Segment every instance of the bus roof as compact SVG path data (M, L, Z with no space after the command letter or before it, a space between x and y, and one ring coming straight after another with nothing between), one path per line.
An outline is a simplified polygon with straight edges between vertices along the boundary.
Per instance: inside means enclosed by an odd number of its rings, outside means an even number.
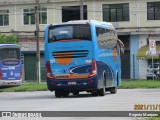
M100 21L92 20L76 20L72 21L65 22L70 24L71 23L77 24L75 23L80 24L81 23L82 24L91 23L100 24L109 25L113 25L109 22Z
M66 22L55 24L53 25L60 25L73 24L80 24L93 23L97 25L103 25L113 27L112 23L108 22L101 21L91 20L75 20Z
M9 46L20 47L19 45L15 44L0 44L0 47L4 47L7 46L5 47Z

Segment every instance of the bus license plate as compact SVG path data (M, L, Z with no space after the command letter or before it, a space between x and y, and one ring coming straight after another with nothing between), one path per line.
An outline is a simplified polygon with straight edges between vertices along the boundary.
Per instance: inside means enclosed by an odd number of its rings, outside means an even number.
M74 85L78 83L75 82L68 82L68 85Z
M10 82L7 84L11 85L15 85L16 83L14 82Z

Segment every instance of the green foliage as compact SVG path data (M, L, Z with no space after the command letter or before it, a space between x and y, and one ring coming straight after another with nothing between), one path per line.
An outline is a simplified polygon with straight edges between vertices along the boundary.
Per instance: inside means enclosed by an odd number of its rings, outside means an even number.
M16 36L14 35L5 35L0 33L0 44L18 44L18 40Z

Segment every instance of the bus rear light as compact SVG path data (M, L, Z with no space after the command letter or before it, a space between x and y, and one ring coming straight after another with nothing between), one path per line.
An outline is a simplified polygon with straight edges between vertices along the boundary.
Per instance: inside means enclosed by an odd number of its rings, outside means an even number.
M91 22L86 22L87 25L91 24L89 23Z
M96 61L94 60L92 60L92 65L91 72L89 76L90 77L92 77L96 75L97 73L97 68Z
M0 69L0 80L2 80L2 71Z
M48 60L46 63L46 71L47 77L49 77L53 78L53 76L51 72L50 63Z

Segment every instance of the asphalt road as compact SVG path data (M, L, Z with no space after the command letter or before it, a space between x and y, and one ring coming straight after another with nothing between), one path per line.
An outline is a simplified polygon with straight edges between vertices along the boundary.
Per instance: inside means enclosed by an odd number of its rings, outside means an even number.
M117 94L114 94L106 93L106 95L102 97L93 97L89 94L85 92L81 92L79 96L73 96L71 93L70 96L66 98L57 98L54 96L54 92L47 91L27 92L4 92L0 93L0 111L134 111L137 104L150 105L160 105L160 89L118 89L118 90ZM122 118L122 120L134 119L136 118ZM107 118L102 118L102 117L97 120L100 120L102 119L107 120ZM88 117L87 120L91 118L95 120L98 118L94 118ZM65 118L68 119L74 120L73 116L72 118ZM64 118L57 118L56 120L60 119L64 120ZM108 120L113 120L117 118L111 118ZM82 117L83 118L75 118L78 119L86 119ZM118 120L121 120L121 118L118 118Z

